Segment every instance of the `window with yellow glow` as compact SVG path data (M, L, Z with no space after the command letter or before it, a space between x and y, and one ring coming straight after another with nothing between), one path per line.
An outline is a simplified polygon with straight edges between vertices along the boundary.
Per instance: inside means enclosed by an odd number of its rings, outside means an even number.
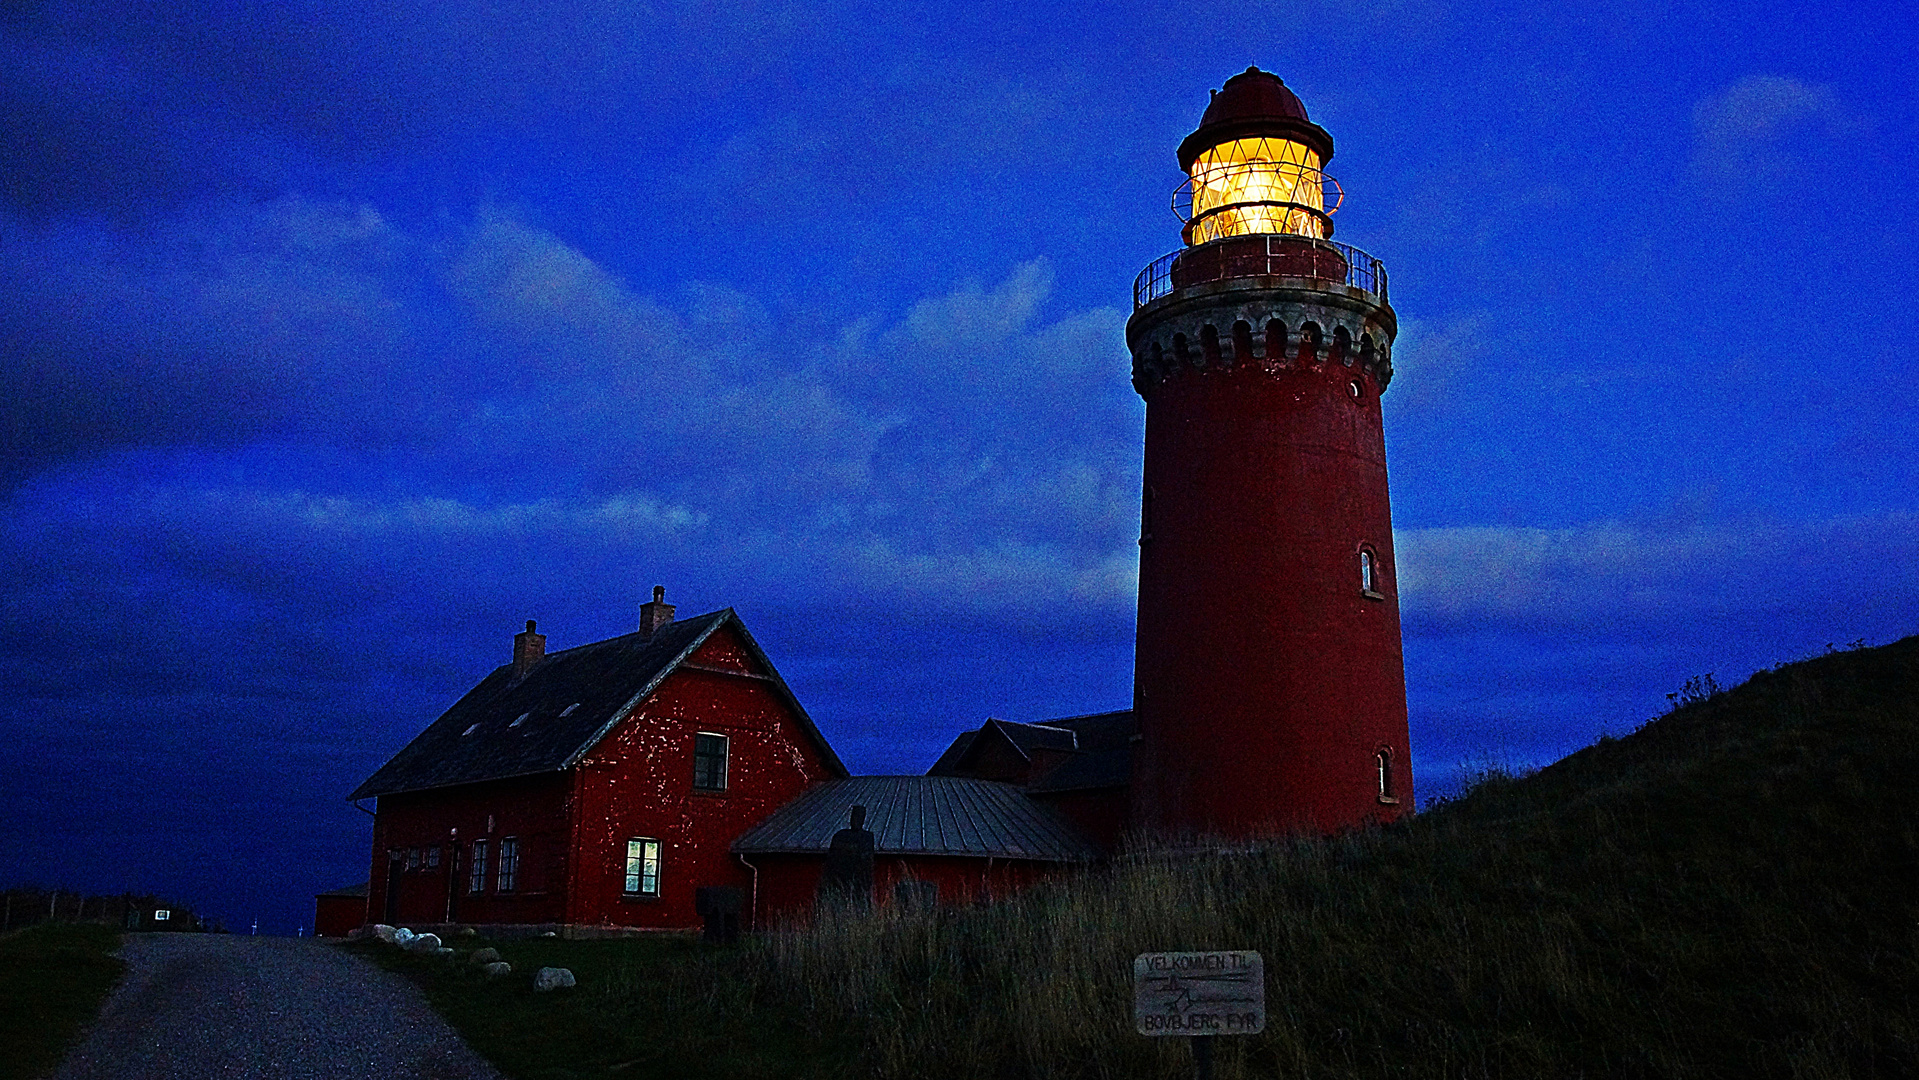
M1195 245L1224 237L1254 234L1294 234L1323 238L1328 234L1320 155L1302 143L1280 138L1261 137L1226 141L1196 158L1190 171L1192 225L1188 242Z

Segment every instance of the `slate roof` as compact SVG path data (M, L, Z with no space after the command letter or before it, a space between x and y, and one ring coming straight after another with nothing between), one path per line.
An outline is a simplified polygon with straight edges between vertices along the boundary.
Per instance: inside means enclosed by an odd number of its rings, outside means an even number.
M662 625L650 638L638 632L546 655L516 682L510 665L501 665L348 796L356 799L569 769L717 630L730 624L788 704L830 771L843 777L847 771L731 608Z
M1009 858L1056 862L1094 859L1100 853L1057 813L1029 799L1016 785L961 777L870 776L820 782L742 835L732 846L737 853L827 853L834 833L847 827L852 805L866 806L866 828L874 834L876 854L919 854Z
M1048 728L1061 728L1074 732L1079 750L1094 751L1126 748L1129 744L1130 737L1138 731L1132 710L1122 710L1046 720L1040 723Z
M1025 790L1036 794L1119 787L1125 787L1130 781L1132 755L1130 748L1084 752L1067 758L1043 776L1027 785Z
M960 733L929 769L926 775L933 776L955 775L956 768L978 733L975 729Z
M1004 735L1022 753L1029 756L1034 748L1061 750L1069 754L1058 765L1026 786L1027 791L1039 793L1122 787L1130 783L1132 743L1137 724L1130 709L1047 720L1034 724L991 719L978 730L961 733L928 771L929 776L965 776L969 770L968 753L992 729Z
M1070 751L1078 748L1074 733L1067 729L1046 724L1035 724L989 719L985 727L997 727L1024 754L1029 755L1035 749Z

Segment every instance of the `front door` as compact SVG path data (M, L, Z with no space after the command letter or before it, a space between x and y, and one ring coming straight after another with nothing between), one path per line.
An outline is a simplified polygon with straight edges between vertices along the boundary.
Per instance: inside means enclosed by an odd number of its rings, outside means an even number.
M461 878L460 867L460 858L461 846L457 841L447 845L447 855L445 861L447 877L445 911L445 921L450 924L458 921L458 904Z
M400 885L403 879L403 853L392 849L389 853L388 868L386 878L384 921L391 926L398 923Z

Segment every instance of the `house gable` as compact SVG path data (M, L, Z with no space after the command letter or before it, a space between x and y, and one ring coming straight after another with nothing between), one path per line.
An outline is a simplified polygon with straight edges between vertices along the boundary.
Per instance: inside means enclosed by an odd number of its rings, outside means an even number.
M695 889L712 886L751 888L751 874L729 854L733 839L817 782L845 776L845 771L738 622L719 626L577 762L575 792L578 864L574 877L574 905L568 921L679 928L696 924ZM658 895L633 895L624 888L623 871L628 842L658 842ZM723 783L704 787L695 782L695 747L700 737L718 737L725 750Z
M701 651L716 630L726 626L731 632L707 654L713 667L742 667L763 675L795 712L801 735L818 750L832 775L845 775L845 768L731 608L664 625L651 635L635 633L547 655L516 679L512 665L503 665L485 678L348 797L358 799L569 769L588 754L673 672Z

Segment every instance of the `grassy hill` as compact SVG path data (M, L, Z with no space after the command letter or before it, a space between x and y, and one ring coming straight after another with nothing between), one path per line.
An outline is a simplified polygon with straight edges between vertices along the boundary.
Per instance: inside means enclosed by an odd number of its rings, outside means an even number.
M1268 1026L1261 1035L1218 1040L1218 1077L1894 1077L1919 1075L1919 638L1787 664L1722 693L1694 683L1673 711L1624 738L1606 739L1528 777L1488 776L1461 797L1386 831L1203 857L1148 855L982 908L883 913L656 964L634 948L562 1007L605 1032L644 1030L643 1042L508 1068L520 1076L603 1075L610 1061L625 1075L876 1075L907 1077L1165 1077L1191 1074L1186 1039L1143 1039L1130 1028L1130 961L1139 951L1254 948L1266 957ZM739 1057L774 1040L821 1055ZM495 1012L490 1037L465 1024L476 1045L507 1038Z

